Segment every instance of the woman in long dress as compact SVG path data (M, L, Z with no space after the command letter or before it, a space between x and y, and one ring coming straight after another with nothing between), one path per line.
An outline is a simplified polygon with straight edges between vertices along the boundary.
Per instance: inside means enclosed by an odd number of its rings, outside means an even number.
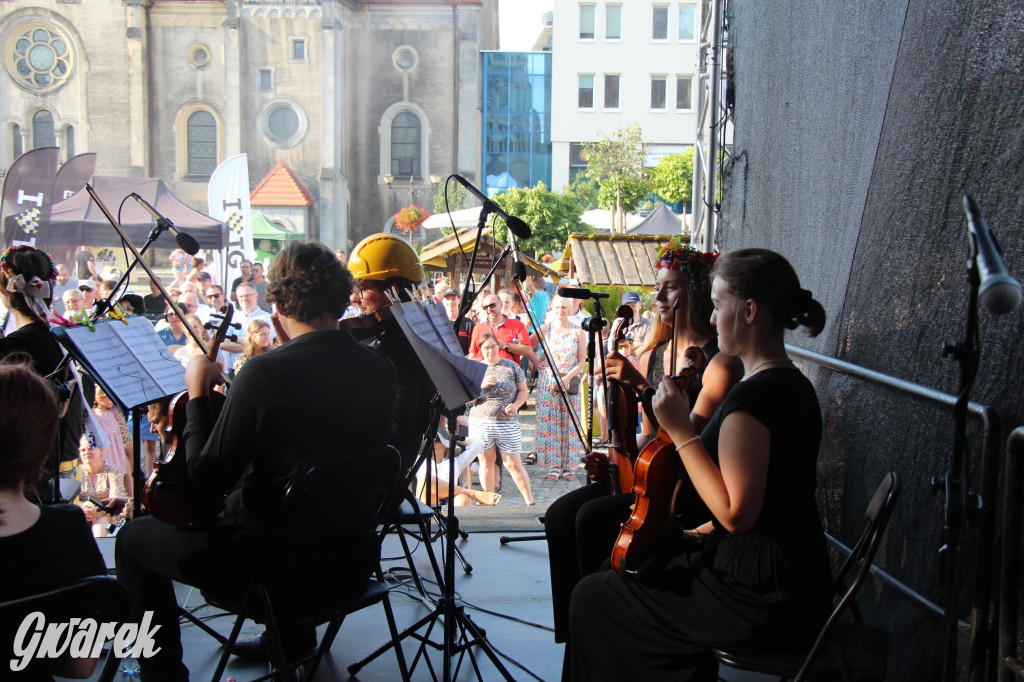
M560 375L564 386L568 387L573 378L580 378L585 364L586 339L583 331L569 321L569 304L567 299L557 296L550 303L551 321L541 326L541 331L552 357L542 363L537 385L536 432L537 455L541 466L550 469L547 478L553 480L563 479L570 481L575 479L575 470L583 454L582 445L555 382L553 371L557 371ZM580 411L580 397L578 393L568 395L574 412L578 415ZM532 334L531 341L535 346L538 342L537 334Z

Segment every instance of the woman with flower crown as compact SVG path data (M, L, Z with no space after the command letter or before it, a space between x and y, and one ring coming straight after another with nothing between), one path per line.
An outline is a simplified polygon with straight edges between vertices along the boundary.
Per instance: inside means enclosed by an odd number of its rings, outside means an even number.
M736 358L718 353L715 329L710 323L712 308L708 275L717 256L679 243L674 239L659 249L653 305L655 325L640 352L640 370L616 350L606 357L607 376L640 393L649 388L657 388L672 367L683 368L683 352L690 346L700 346L707 359L706 365L688 385L687 392L694 407L691 417L696 430L701 430L730 389L742 377L742 366ZM629 517L634 498L632 491L613 495L607 485L607 457L599 452L585 456L588 476L598 484L584 486L557 499L545 513L545 531L548 542L556 643L567 641L570 595L581 578L598 570L610 556L621 526ZM689 490L684 517L695 525L707 520L707 511L694 491ZM670 357L674 332L677 361L673 364ZM649 436L653 431L645 418L643 431Z
M740 358L745 372L707 421L700 418L701 398L694 403L673 381L662 382L652 400L653 410L692 486L708 509L703 523L675 538L667 538L634 576L605 571L583 577L572 594L563 680L619 679L716 681L717 665L711 648L749 643L767 651L776 646L809 646L830 611L832 591L828 554L815 498L816 464L822 429L821 411L813 386L786 355L785 332L803 326L814 337L824 328L825 309L801 285L791 265L779 254L762 249L742 249L722 254L711 271L712 324L717 328L720 352Z

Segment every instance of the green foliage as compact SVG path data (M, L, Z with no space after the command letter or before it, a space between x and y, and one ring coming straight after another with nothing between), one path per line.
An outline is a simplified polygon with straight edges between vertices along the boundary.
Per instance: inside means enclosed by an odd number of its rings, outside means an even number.
M633 213L643 202L650 190L647 182L642 180L628 179L623 181L619 189L618 201L623 213ZM617 194L615 185L603 185L598 192L598 202L601 207L614 211L616 207Z
M693 149L691 148L680 154L672 154L661 157L657 166L653 171L651 177L651 190L657 194L668 203L689 202L692 198L693 162Z
M599 207L598 194L600 187L599 183L592 179L581 173L563 190L563 194L571 197L583 212Z
M452 212L466 208L468 208L474 204L473 199L466 189L456 181L447 182L447 188L448 208ZM445 194L445 186L443 186L434 194L433 203L434 214L443 216L447 219L446 213ZM452 229L449 222L441 227L442 234L447 235L452 233Z
M559 254L563 251L570 233L590 233L592 228L580 222L581 210L572 198L564 194L553 193L540 181L535 187L526 189L522 188L514 188L496 196L492 199L508 213L525 221L531 228L532 233L529 239L517 241L520 249L543 253L550 251L554 254ZM499 241L508 243L507 227L502 219L498 218L494 222L495 227L494 236Z
M618 232L625 232L624 213L636 207L648 192L646 186L646 172L644 167L645 153L641 127L638 123L630 126L620 127L610 136L602 136L598 142L584 144L582 155L588 164L585 174L600 184L599 202L602 206L613 207L619 219Z

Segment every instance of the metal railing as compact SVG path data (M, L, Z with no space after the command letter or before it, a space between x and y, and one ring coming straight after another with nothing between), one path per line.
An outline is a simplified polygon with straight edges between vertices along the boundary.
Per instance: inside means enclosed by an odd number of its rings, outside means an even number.
M980 497L982 504L978 514L974 588L971 597L972 608L970 622L957 618L958 627L970 630L968 669L970 680L983 680L992 678L985 673L992 666L995 650L989 617L991 592L990 578L993 561L997 483L996 468L1000 443L1000 421L998 413L990 407L971 401L968 405L968 413L981 421L983 432ZM854 377L938 404L953 407L957 400L956 396L795 346L786 343L786 350L791 356L848 376ZM947 617L946 610L925 598L914 590L887 573L872 568L873 574L919 605L943 618ZM832 537L828 539L840 552L845 548ZM1007 599L1004 586L1000 602ZM1000 613L1006 613L1006 606L1001 604ZM1003 638L1003 628L1000 626L1000 645ZM1015 659L1017 667L1022 670L1019 659ZM1024 451L1024 431L1021 438ZM1004 582L1008 579L1004 572ZM1014 629L1014 647L1016 634Z

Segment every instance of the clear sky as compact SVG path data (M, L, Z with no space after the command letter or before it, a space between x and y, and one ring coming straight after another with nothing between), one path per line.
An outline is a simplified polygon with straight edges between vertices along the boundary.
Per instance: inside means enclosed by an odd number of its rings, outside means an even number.
M553 9L553 0L499 0L499 10L500 49L504 51L527 51L532 48L543 27L540 19L544 13Z

